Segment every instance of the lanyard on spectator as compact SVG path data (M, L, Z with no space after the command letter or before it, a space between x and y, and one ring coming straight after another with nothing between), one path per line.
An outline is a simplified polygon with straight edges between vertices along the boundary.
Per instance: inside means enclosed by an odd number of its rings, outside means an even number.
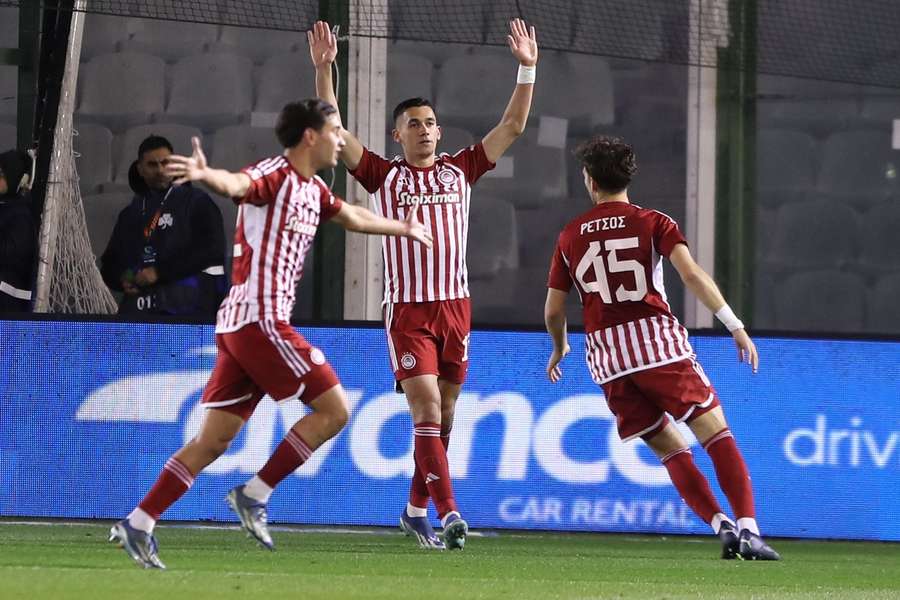
M149 242L157 226L163 212L165 203L169 195L174 188L174 186L170 186L154 215L144 229L145 242ZM145 209L141 212L145 214Z

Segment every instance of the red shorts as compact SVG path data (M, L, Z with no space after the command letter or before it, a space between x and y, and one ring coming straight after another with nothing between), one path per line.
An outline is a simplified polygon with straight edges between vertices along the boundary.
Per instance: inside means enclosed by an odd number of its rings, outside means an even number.
M451 300L415 303L386 304L384 311L391 364L397 381L424 374L433 374L444 380L458 384L464 383L468 366L468 349L471 324L471 306L468 298Z
M297 398L307 404L340 382L321 350L313 347L287 323L266 321L251 323L234 332L215 335L218 352L214 369L204 391L201 402L205 407L225 410L247 420L265 393L280 403Z
M602 384L609 408L616 417L619 436L624 442L647 434L651 437L662 430L668 422L667 413L680 422L695 418L720 405L717 394L700 365L694 359L685 359L680 361L628 374Z

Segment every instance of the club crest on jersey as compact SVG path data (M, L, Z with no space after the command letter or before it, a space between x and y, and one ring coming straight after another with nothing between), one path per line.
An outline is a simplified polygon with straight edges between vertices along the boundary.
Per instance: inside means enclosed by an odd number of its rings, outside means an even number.
M406 370L410 370L416 366L416 358L412 354L407 352L408 353L403 354L400 361L401 366Z
M438 178L439 182L445 185L450 185L454 184L457 180L456 174L450 169L441 169L438 174Z
M324 354L319 348L313 347L310 352L310 360L313 364L318 365L323 365L326 360Z
M159 229L165 229L174 225L174 221L172 213L164 213L160 218L158 223Z

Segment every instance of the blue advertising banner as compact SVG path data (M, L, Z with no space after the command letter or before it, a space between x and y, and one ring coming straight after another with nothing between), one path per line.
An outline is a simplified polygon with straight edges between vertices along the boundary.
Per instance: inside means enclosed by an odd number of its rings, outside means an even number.
M197 431L203 411L197 402L214 363L215 349L212 326L0 320L0 490L0 516L118 518L128 513L152 484L166 459ZM543 372L550 345L545 333L477 331L471 335L469 379L460 398L450 446L450 460L457 500L472 527L627 532L708 533L708 527L692 515L671 486L666 471L642 442L621 443L600 389L592 383L584 363L583 334L570 335L573 352L563 363L564 379L553 386ZM762 361L759 375L739 363L730 337L698 336L692 339L701 363L719 391L727 417L752 474L759 523L768 535L900 541L900 522L890 517L900 510L900 343L757 338ZM395 393L382 329L309 327L300 331L329 358L347 391L351 407L350 424L277 489L268 510L272 522L393 525L405 503L413 467L411 426L404 397ZM198 477L193 487L166 515L166 519L234 521L223 499L227 491L256 472L305 408L297 401L281 407L264 400L228 452ZM715 474L705 453L695 444L694 457L715 487Z

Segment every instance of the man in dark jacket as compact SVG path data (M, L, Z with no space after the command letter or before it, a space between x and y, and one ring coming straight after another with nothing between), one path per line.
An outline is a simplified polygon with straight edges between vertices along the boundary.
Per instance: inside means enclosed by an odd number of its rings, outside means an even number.
M31 307L33 276L37 246L37 232L30 206L30 200L26 185L30 170L31 159L27 154L13 150L0 154L0 313L19 312L29 312Z
M158 314L204 316L213 316L226 290L224 266L225 254L225 239L221 212L207 193L188 185L173 186L171 178L165 175L165 166L173 150L169 140L152 134L141 143L136 160L129 171L129 183L135 195L131 203L120 213L108 245L101 258L101 273L109 288L125 293L118 314Z

